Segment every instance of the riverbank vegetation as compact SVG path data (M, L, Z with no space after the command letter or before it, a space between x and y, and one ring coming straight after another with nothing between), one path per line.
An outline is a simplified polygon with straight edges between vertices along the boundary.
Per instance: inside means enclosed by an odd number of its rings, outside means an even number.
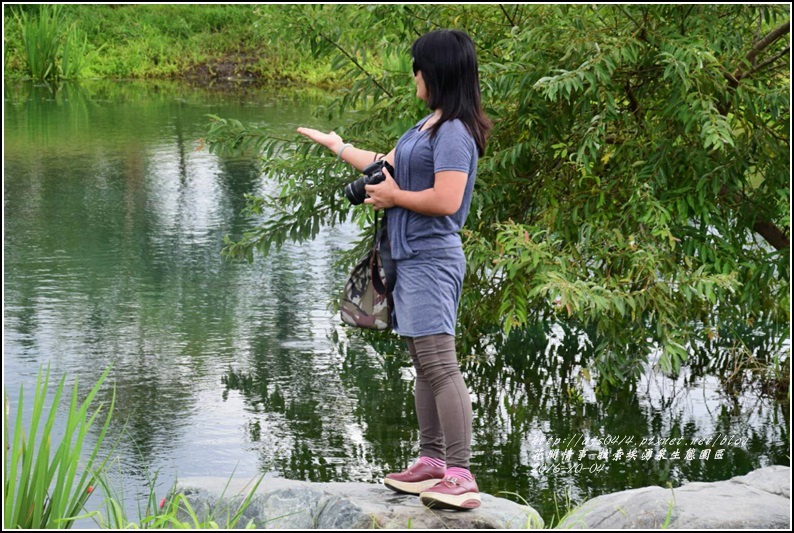
M274 39L275 27L285 25L284 14L278 6L243 4L208 4L204 5L160 4L117 5L111 4L72 4L68 5L26 5L4 6L5 38L4 72L6 77L44 79L69 78L190 78L206 82L219 79L247 79L265 82L292 82L326 86L333 85L337 79L327 62L316 60L291 39ZM48 71L37 66L45 61L51 67ZM80 59L80 69L76 72L73 65Z

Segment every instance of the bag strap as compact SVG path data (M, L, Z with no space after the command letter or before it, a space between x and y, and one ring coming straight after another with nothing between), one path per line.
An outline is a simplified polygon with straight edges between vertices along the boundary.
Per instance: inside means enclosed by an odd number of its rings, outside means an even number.
M380 272L381 263L378 248L379 243L378 240L379 233L378 220L379 211L375 211L375 228L370 263L372 283L377 293L381 295L386 295L388 291L386 284L381 277Z
M374 217L374 225L373 244L373 248L377 248L378 242L379 219L379 211L375 211Z

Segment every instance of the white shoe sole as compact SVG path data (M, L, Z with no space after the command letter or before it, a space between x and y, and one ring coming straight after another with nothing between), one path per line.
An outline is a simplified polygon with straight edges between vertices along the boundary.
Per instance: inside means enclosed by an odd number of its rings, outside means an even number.
M424 492L420 494L420 499L423 505L430 508L439 509L468 510L478 508L481 503L480 494L471 492L458 495L451 495L432 492Z
M396 491L416 495L418 495L430 488L431 488L441 481L441 479L431 479L419 482L402 482L388 478L384 478L384 485Z

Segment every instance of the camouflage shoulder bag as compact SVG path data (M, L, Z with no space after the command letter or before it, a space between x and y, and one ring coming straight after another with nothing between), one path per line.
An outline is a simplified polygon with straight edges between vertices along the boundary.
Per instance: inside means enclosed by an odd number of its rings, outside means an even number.
M396 279L396 269L391 256L385 217L383 226L379 228L376 212L375 225L375 235L372 248L364 258L354 267L344 288L340 303L340 310L342 321L349 325L367 329L384 330L391 328L391 316L393 304L391 295Z

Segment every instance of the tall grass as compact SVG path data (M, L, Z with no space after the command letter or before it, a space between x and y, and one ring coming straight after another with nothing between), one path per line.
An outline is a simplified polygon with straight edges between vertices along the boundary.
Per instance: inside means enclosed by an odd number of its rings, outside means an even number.
M79 77L89 62L93 54L90 50L87 37L73 24L69 25L63 14L63 4L42 4L34 16L28 11L22 11L16 15L21 30L23 54L28 66L28 74L35 80L60 79L70 79Z
M91 52L87 37L78 30L76 26L71 26L65 35L61 49L60 72L60 77L67 79L74 79L79 77L85 69L95 52Z
M65 383L65 375L60 381L45 421L44 415L50 372L49 367L43 377L39 370L33 401L32 414L28 428L23 427L24 392L21 386L13 432L10 427L9 412L5 412L4 481L4 529L25 529L70 528L73 523L72 518L80 514L106 461L97 464L97 456L109 425L115 401L115 389L111 399L106 418L87 461L78 475L85 437L103 409L103 404L90 412L89 407L111 369L105 371L81 404L78 400L78 386L76 380L73 388L63 436L53 451L52 444L53 430ZM9 435L13 435L13 442L9 442ZM10 404L4 392L6 405Z
M64 29L61 14L63 5L55 4L53 5L41 5L37 16L32 15L26 11L21 12L17 17L22 30L22 39L24 56L27 61L29 73L34 79L41 80L57 77L57 58Z

